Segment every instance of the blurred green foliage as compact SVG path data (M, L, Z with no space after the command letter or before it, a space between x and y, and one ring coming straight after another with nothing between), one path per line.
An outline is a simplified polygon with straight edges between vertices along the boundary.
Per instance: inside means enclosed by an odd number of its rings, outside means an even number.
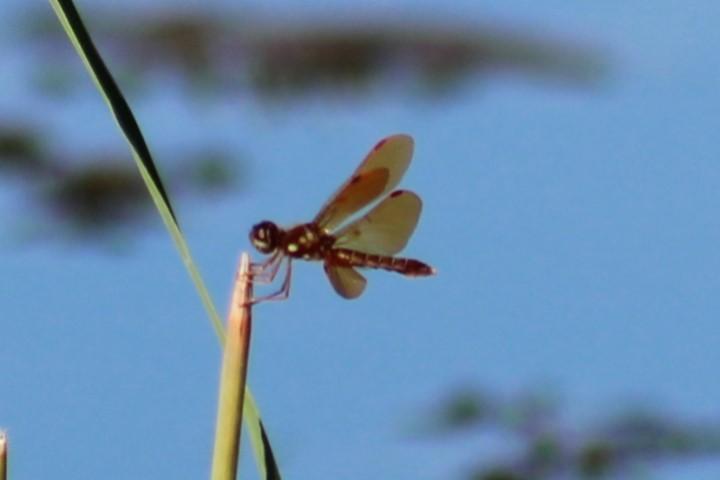
M104 48L108 48L120 77L130 70L137 77L149 77L164 68L176 79L184 79L186 85L223 93L241 88L262 98L284 98L333 89L356 94L370 91L372 85L427 94L447 93L458 88L463 81L497 73L513 72L522 77L542 78L582 87L594 86L603 79L607 66L604 54L597 48L580 44L572 38L551 38L549 34L535 35L511 27L459 24L436 21L414 21L408 18L357 19L351 23L272 21L247 14L219 14L164 11L132 18L108 12L91 11L87 16L95 37ZM42 12L31 20L31 37L51 51L59 34ZM54 56L42 64L57 69L63 67Z
M137 225L139 220L147 213L152 212L152 204L130 155L93 154L71 159L53 151L44 141L38 129L9 123L0 125L0 173L19 180L29 194L29 201L40 206L50 215L37 221L45 224L55 222L58 227L68 228L76 234L98 234ZM205 148L174 159L174 163L165 169L165 175L175 196L188 191L205 194L215 191L221 191L236 185L242 176L228 155L215 149Z
M589 425L576 419L570 420L563 415L562 406L548 395L533 392L504 397L481 392L476 389L462 389L451 395L436 408L432 423L424 433L447 438L447 434L474 433L493 438L504 444L510 443L518 445L500 459L478 452L477 457L484 460L468 468L466 478L473 480L536 480L628 478L638 471L659 472L663 465L709 458L719 459L720 453L720 422L682 420L670 414L660 413L648 408L636 408L616 414Z
M428 96L456 91L465 81L497 72L514 72L523 77L552 79L567 85L590 87L600 82L606 69L604 58L596 48L576 45L572 39L551 39L546 35L531 35L517 29L483 25L462 25L432 21L413 21L407 18L356 18L350 22L269 20L244 13L210 13L158 9L132 16L113 10L86 12L94 39L111 63L125 90L140 90L155 78L172 79L189 88L180 91L188 95L211 92L225 100L240 93L262 99L298 98L316 92L339 91L356 95L372 93L375 87ZM62 224L85 234L136 224L149 205L131 161L118 153L88 154L72 159L57 153L42 140L48 137L47 126L15 119L0 124L0 174L28 189L30 201L39 204ZM53 102L66 98L71 101L73 89L84 88L96 95L80 69L50 9L28 7L23 29L26 41L17 43L29 48L33 77L26 83L46 93ZM184 156L162 170L173 193L190 190L204 194L225 189L237 182L235 163L228 160L238 154L216 148L197 148L198 154ZM458 421L475 413L457 408Z

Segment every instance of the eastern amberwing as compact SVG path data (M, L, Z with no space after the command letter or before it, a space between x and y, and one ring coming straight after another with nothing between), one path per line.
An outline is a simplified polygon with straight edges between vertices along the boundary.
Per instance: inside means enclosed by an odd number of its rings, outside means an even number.
M325 272L336 292L346 299L356 298L362 294L367 281L355 268L377 268L395 272L411 277L432 275L436 273L434 268L418 260L393 256L405 247L418 222L422 204L417 194L407 190L396 190L386 196L397 185L409 166L413 151L413 140L409 135L399 134L384 139L377 143L350 178L334 193L311 222L284 229L269 221L263 221L253 226L249 235L252 243L259 252L272 255L263 262L253 265L251 274L256 281L272 282L283 260L287 258L287 271L280 290L271 295L259 298L254 301L285 299L289 294L292 259L323 261ZM343 226L349 217L384 195L383 200L365 215Z

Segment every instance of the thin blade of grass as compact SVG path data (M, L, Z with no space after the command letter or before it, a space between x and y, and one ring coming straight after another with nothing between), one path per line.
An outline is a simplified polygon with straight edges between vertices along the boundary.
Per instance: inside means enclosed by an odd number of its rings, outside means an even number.
M76 8L71 0L49 0L60 22L86 67L98 90L102 94L118 125L130 145L131 151L141 175L186 267L210 319L213 328L222 345L225 341L225 336L221 320L198 270L191 256L189 248L183 236L149 150L132 112L117 85L98 52ZM248 387L242 409L260 474L263 479L280 479L280 474L255 402Z

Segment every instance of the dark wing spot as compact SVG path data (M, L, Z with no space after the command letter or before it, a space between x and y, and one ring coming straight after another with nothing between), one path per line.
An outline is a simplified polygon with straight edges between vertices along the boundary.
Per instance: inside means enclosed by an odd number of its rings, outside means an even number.
M361 177L360 175L356 175L351 179L350 184L355 184L360 181Z
M382 147L385 143L386 143L387 139L382 139L384 140L379 141L376 145L373 150L375 151Z
M393 198L401 195L405 193L405 191L403 190L396 190L390 194L390 197L394 197Z

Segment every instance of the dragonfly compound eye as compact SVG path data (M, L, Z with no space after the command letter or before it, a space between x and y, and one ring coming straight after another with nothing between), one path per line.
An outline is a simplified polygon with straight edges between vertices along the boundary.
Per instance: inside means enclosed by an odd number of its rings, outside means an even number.
M279 228L273 222L267 221L263 221L253 226L250 233L250 240L254 247L260 252L264 254L268 254L273 252L278 248L279 240Z

